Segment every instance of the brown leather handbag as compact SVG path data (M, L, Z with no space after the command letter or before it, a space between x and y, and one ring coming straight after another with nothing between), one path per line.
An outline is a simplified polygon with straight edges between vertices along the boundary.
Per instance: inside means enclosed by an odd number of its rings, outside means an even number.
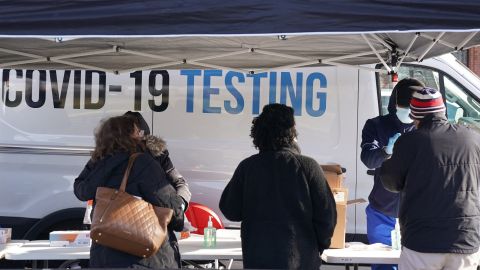
M167 226L172 218L173 213L172 209L155 206L141 199L126 193L125 190L130 171L136 158L139 154L137 153L130 156L128 165L124 175L119 190L105 187L98 187L96 193L96 203L93 216L90 235L92 239L96 243L140 257L148 257L156 253L166 239L167 231Z

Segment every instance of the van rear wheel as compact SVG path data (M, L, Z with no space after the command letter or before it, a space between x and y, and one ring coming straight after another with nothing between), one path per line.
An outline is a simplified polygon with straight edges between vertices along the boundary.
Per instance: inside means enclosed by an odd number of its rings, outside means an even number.
M58 268L63 269L77 269L88 268L89 262L89 260L70 260L62 262L63 263L58 266Z

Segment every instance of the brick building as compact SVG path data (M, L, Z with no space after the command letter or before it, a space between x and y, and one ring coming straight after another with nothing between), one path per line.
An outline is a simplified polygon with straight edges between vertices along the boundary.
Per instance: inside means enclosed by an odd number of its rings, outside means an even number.
M468 61L467 66L475 73L480 76L480 47L475 47L470 49L469 49L467 55L468 53Z
M479 76L480 76L480 46L478 47L471 48L465 51L461 51L459 52L453 53L460 61L468 67L475 73Z

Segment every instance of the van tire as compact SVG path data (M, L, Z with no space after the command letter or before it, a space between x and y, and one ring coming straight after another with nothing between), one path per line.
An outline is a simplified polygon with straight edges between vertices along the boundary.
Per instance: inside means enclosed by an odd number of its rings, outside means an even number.
M54 230L79 230L83 229L83 219L85 212L85 208L68 208L52 213L41 219L37 222L27 231L23 237L23 239L29 240L33 240L48 239L50 232Z
M64 262L57 267L60 269L77 269L88 268L89 260L69 260Z

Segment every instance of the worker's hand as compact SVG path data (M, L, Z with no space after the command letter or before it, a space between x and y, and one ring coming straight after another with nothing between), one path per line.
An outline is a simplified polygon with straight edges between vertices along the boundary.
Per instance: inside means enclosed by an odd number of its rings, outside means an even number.
M400 133L396 133L396 134L389 138L388 144L384 148L385 153L389 154L390 156L393 152L393 147L396 141L401 135Z

